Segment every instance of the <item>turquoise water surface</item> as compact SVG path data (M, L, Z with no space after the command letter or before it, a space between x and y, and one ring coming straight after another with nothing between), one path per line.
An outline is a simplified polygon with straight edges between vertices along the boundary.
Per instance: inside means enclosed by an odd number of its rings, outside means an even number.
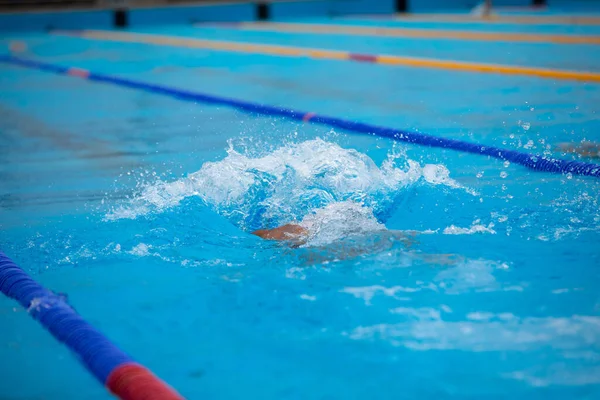
M185 102L155 94L0 64L0 248L46 287L66 294L76 310L131 355L190 398L389 399L462 398L592 399L600 397L600 238L599 183L598 179L541 173L487 157L397 143L311 124L244 113L230 108ZM28 45L24 57L174 87L567 159L590 160L557 151L559 142L600 141L600 85L573 81L392 66L92 40L47 33L5 37L0 42L3 53L15 39ZM539 67L600 72L599 46L478 42L241 31L232 27L165 26L137 31L164 35ZM110 399L72 355L13 302L0 298L0 397L10 399ZM422 23L425 28L598 35L600 27ZM292 222L311 227L309 242L296 248L251 236L253 230ZM352 18L309 22L401 26L399 21ZM396 231L417 231L412 241L402 240Z

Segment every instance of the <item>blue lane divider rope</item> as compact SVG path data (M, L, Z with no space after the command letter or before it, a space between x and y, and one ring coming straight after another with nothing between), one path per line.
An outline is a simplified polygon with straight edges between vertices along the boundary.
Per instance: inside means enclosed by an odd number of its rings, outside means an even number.
M34 280L3 253L0 250L0 291L7 296L16 300L57 339L65 344L78 355L83 363L92 374L104 385L111 371L121 364L134 362L131 358L125 354L82 318L66 303L65 298L46 289Z
M39 284L0 250L0 292L17 301L43 326L58 340L63 343L76 354L87 369L111 392L119 398L125 400L146 400L150 399L171 400L182 400L184 398L144 367L138 364L80 316L67 302L65 297L48 290Z
M568 173L587 176L600 177L600 165L591 163L550 158L523 152L440 137L414 132L362 123L343 119L255 103L195 92L92 72L76 68L66 67L8 55L0 56L0 62L61 74L76 76L97 82L101 82L173 97L181 100L226 106L252 113L265 115L286 117L293 120L308 121L351 132L383 137L412 144L449 149L468 153L485 155L524 166L533 170L554 173Z

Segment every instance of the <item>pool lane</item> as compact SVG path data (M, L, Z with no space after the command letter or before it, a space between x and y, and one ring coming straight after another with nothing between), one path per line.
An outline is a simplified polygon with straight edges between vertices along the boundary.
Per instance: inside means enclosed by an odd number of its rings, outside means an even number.
M30 265L46 265L60 254L77 256L42 276L49 286L67 292L79 311L102 323L133 355L140 356L191 398L238 398L258 387L256 397L277 398L293 396L310 398L318 387L324 397L370 397L377 388L385 388L384 395L402 392L410 398L441 397L439 393L483 398L506 395L568 399L597 393L595 360L589 358L589 334L596 338L594 313L597 251L593 251L596 231L578 233L596 225L574 224L573 217L595 216L593 205L574 195L596 192L597 186L544 174L530 174L513 166L506 168L510 176L499 182L500 170L486 169L494 163L481 157L446 154L440 158L459 182L485 192L487 184L507 204L493 208L491 193L480 206L448 199L464 199L451 189L435 190L423 185L401 219L430 222L434 217L470 224L474 216L484 216L484 224L509 210L511 225L496 222L494 236L479 235L424 238L426 249L468 249L466 256L475 260L467 269L421 268L427 274L408 274L395 254L387 260L375 255L358 266L348 264L341 268L298 268L308 274L281 280L289 264L260 269L275 257L260 256L250 264L241 257L257 253L257 247L233 257L226 247L243 249L243 241L228 241L240 233L188 204L176 212L123 224L67 225L68 232L85 232L69 240L55 233L34 239L39 251L21 250ZM598 85L511 76L501 76L282 57L44 36L30 50L41 58L185 88L224 93L253 100L321 110L402 127L405 121L428 132L517 146L517 140L531 140L540 152L555 139L580 138L600 134L597 118ZM179 154L166 154L160 162L148 163L151 171L170 161L179 172L195 172L205 160L224 158L225 141L240 134L265 142L265 149L280 143L272 139L294 131L285 121L242 118L237 114L170 100L138 92L35 71L17 70L9 77L3 68L0 75L18 96L0 100L55 125L73 129L84 138L91 134L144 150L179 148ZM7 390L24 398L52 393L59 398L105 399L103 394L72 361L65 350L57 350L30 326L7 306L5 316L17 339L5 347ZM387 298L381 290L374 290L373 305L350 294L345 288L377 288L383 279L416 291L410 299L437 312L441 294L451 302L440 311L443 321L423 319L412 323L413 315L389 313L390 307L405 307L406 299ZM184 268L153 256L142 257L125 253L141 242L159 247L175 238L184 238L176 248L158 251L177 260L223 258L234 265ZM395 346L394 326L406 330L423 328L423 323L437 334L425 345L446 350L411 351ZM515 346L492 335L472 346L472 336L459 331L464 326L486 333L493 329L511 340L559 325L549 339ZM384 340L340 341L339 336L361 327L386 327ZM480 264L477 257L484 247L493 260L508 261L510 267ZM550 243L525 236L529 222L550 236ZM317 303L293 301L306 290L306 282L313 282L309 294L319 295ZM28 371L50 371L35 385L27 384ZM122 254L97 251L112 240L121 244ZM431 154L410 148L411 158L426 163ZM73 250L46 253L45 246L73 245ZM98 260L74 253L79 248L98 255ZM62 93L67 80L75 85L70 97ZM571 273L559 280L561 265L569 266ZM218 145L218 158L202 149ZM459 286L471 271L476 282ZM434 331L441 326L460 342ZM370 386L347 384L368 377ZM345 146L362 151L357 138ZM206 224L214 237L200 236ZM198 316L208 315L227 316L208 321ZM489 321L474 321L480 315L493 315ZM381 276L382 264L395 274ZM447 278L454 292L441 289ZM232 375L241 377L233 389L230 384ZM467 372L447 368L462 363ZM157 335L172 339L155 345ZM567 325L574 328L574 335L560 330ZM59 368L52 368L51 360L62 360ZM111 303L97 301L108 293ZM318 324L328 322L325 336ZM215 238L225 243L213 249ZM473 310L472 304L492 305ZM505 226L515 227L509 237ZM10 248L23 248L21 240ZM59 385L71 378L72 386ZM381 143L385 154L390 143ZM485 169L483 179L474 177Z
M454 59L441 57L437 58L425 57L411 53L400 55L377 53L376 46L365 46L367 42L346 40L336 37L331 45L325 47L318 36L310 35L279 34L275 35L264 32L246 32L232 30L202 29L197 35L204 39L193 38L194 33L186 30L190 28L180 28L173 34L158 34L88 30L84 31L61 33L81 37L86 39L149 44L199 49L272 55L284 57L308 57L314 59L322 59L372 63L396 66L403 66L473 72L515 75L522 75L558 79L577 80L587 82L600 82L600 74L583 69L559 69L546 66L540 67L510 63L479 62L461 59L460 55L464 55L464 47L462 54L454 55ZM570 51L580 57L587 57L589 62L600 72L600 67L594 62L600 58L600 47L593 46L592 51L580 52ZM331 47L352 47L371 52L346 51L334 49ZM413 41L405 41L409 46L423 54L421 47L416 47ZM470 53L471 59L480 58L481 47L478 52ZM288 43L292 40L300 46L283 45L280 43ZM211 36L220 40L208 39L207 36ZM380 46L383 39L377 39ZM397 46L397 40L390 43ZM434 49L439 48L434 43ZM221 40L222 38L235 40ZM568 46L569 49L576 46Z
M427 39L416 40L409 38L380 37L339 34L327 34L248 31L242 31L232 27L202 27L168 26L166 27L136 30L135 32L209 40L215 40L256 44L260 44L342 51L373 55L387 55L455 61L509 65L513 66L561 69L580 71L600 71L600 46L579 44L561 45L546 43L481 42L469 40ZM333 28L346 25L338 25L336 20L328 22Z
M33 60L14 57L7 57L1 61L24 67L36 69L113 85L167 96L184 101L229 107L254 114L305 122L313 122L331 128L364 135L375 136L407 143L456 151L466 153L477 154L524 166L532 170L562 174L567 174L600 177L600 164L580 163L568 160L541 158L528 152L516 152L512 150L494 147L463 141L450 140L431 135L387 127L382 127L300 110L294 110L252 102L244 102L238 99L231 99L200 92L196 92L152 84L141 81L124 79L120 77L100 74L76 67L66 67L44 63Z
M532 151L547 146L539 143L541 131L548 144L570 140L574 137L585 137L591 140L599 140L600 124L595 115L600 98L600 86L569 81L554 82L539 78L503 75L457 73L449 71L418 68L379 66L363 63L342 63L332 60L318 60L205 50L143 44L81 39L77 37L47 35L30 44L31 55L43 61L83 68L96 72L121 76L143 81L243 100L315 112L386 126L420 131L445 137L464 139L466 134L472 141L516 148L526 145Z
M534 33L495 32L448 29L442 30L438 29L408 28L375 27L355 25L341 25L321 23L289 23L267 22L248 22L250 23L227 24L228 27L235 27L242 30L253 31L279 32L313 34L336 34L366 36L423 39L467 40L471 41L502 42L545 43L564 44L600 44L600 36L588 35ZM200 28L206 27L207 24L195 24Z
M558 24L551 21L542 21L536 24L519 24L497 21L491 22L478 19L467 19L463 21L447 21L396 19L387 17L375 16L341 16L330 18L314 18L298 20L297 22L316 23L334 23L338 25L353 25L377 27L428 29L459 30L471 30L476 31L499 32L532 33L536 34L542 32L548 34L567 34L596 35L600 34L600 25L594 25Z

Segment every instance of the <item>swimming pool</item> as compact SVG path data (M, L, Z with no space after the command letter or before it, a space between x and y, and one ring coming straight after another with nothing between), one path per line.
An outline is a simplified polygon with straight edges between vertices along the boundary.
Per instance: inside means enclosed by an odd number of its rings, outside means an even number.
M597 178L539 172L486 156L408 144L289 119L249 113L230 107L190 102L160 94L0 63L0 124L2 152L0 199L0 247L45 286L64 293L82 316L189 398L572 398L591 399L600 395L599 211ZM480 73L472 70L370 63L337 58L330 51L415 57L600 74L600 48L595 44L567 44L370 36L335 32L341 26L407 27L402 20L356 17L294 21L328 26L329 33L286 32L281 27L232 25L165 26L122 31L117 39L105 31L14 35L1 39L3 53L16 41L27 45L19 57L147 83L425 133L441 137L571 160L586 161L554 150L557 142L600 141L599 83L508 73ZM70 354L12 302L1 298L0 348L2 393L10 398L109 398ZM599 25L541 25L410 22L411 28L480 32L527 32L598 37ZM261 240L248 232L304 219L320 227L305 247L296 248ZM419 231L412 246L390 236L391 229ZM320 58L290 56L298 47L323 50ZM182 46L163 43L174 36L203 41ZM133 32L161 36L152 43L133 40ZM267 48L247 48L254 43L282 46L275 53ZM224 51L223 42L238 44Z

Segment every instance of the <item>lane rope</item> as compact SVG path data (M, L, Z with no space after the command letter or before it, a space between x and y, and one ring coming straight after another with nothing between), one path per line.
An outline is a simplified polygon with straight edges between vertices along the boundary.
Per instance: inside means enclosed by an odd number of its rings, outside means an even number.
M180 100L232 107L250 113L288 118L294 120L315 123L350 132L382 137L402 142L425 146L456 150L462 152L483 155L518 164L533 170L554 173L600 177L600 165L597 164L551 158L524 152L467 142L398 129L374 125L317 114L234 99L175 88L97 73L78 68L62 66L8 55L0 56L0 62L65 75L69 75L95 82L101 82L176 98Z
M218 40L129 32L122 32L95 30L84 30L80 31L53 31L53 34L95 40L154 45L242 53L260 54L281 57L305 57L313 59L347 61L393 66L439 69L444 70L536 77L546 79L574 80L585 82L600 82L600 73L588 71L567 70L537 67L453 60L395 55L354 53L345 51L267 44Z
M242 22L238 23L227 23L223 24L197 23L193 25L200 28L213 27L221 27L229 29L236 29L254 31L297 33L348 35L407 38L414 39L457 40L477 41L508 42L541 43L570 44L585 44L596 45L600 44L600 36L587 35L564 34L497 32L475 31L444 29L433 29L417 28L347 25L316 23L253 22L252 22Z
M66 298L43 287L18 266L5 254L0 249L0 291L6 296L19 302L28 312L37 321L59 341L65 344L79 359L86 369L112 393L122 400L183 400L182 396L143 366L135 362L101 333L88 323L67 303Z

